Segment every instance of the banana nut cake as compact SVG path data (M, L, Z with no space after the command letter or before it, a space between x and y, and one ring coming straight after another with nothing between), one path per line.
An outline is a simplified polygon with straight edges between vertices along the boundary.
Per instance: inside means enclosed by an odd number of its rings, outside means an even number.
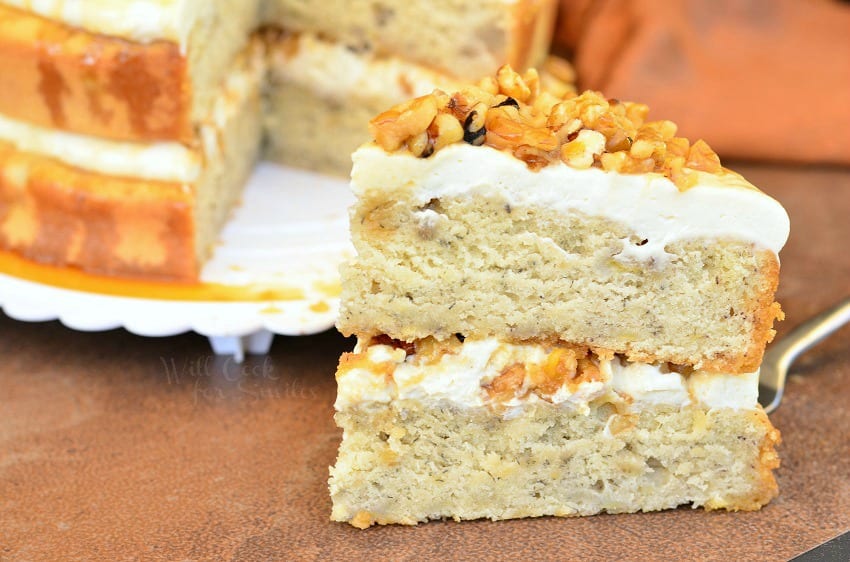
M607 99L595 91L561 97L541 90L534 69L519 75L506 65L493 77L449 95L439 89L375 116L369 126L375 140L353 155L352 187L358 199L351 212L351 232L357 255L342 268L343 291L339 330L358 339L356 349L340 358L335 419L344 432L338 458L331 472L332 519L360 527L389 523L411 524L436 518L472 519L649 511L689 504L709 509L756 510L775 497L778 434L757 402L758 367L781 310L774 300L779 270L778 253L789 235L789 219L780 204L725 167L705 142L677 137L675 123L648 120L646 105Z

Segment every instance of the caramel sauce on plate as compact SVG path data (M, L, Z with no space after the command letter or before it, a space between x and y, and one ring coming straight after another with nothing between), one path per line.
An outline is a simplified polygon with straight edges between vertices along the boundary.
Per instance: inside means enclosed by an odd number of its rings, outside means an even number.
M0 251L0 272L20 279L59 288L106 295L164 300L197 301L288 301L305 299L305 295L302 289L290 287L257 285L233 286L214 283L194 282L189 283L147 280L123 279L87 273L74 268L54 266L33 262L8 251Z

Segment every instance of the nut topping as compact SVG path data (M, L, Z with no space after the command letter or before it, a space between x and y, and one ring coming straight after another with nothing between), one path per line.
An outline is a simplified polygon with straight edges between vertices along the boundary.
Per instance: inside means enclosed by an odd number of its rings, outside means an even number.
M477 146L484 145L509 152L535 170L559 161L578 169L596 168L618 173L657 173L668 177L682 190L695 185L697 172L718 173L722 171L719 158L702 139L692 144L685 138L676 136L677 126L671 121L646 121L649 109L643 104L606 98L598 92L586 91L578 95L567 88L545 89L545 81L533 68L521 75L505 64L495 75L451 95L439 90L397 106L375 117L368 126L378 145L390 152L405 149L417 157L426 158L447 145L462 141Z

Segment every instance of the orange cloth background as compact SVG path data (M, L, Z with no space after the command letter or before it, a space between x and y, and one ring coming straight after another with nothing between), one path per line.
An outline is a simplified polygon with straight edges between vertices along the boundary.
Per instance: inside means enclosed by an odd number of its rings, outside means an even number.
M575 65L580 89L600 89L606 96L647 103L651 107L650 118L674 120L679 126L679 134L694 140L704 138L722 157L850 164L850 4L829 0L562 0L555 40L556 51L566 53Z

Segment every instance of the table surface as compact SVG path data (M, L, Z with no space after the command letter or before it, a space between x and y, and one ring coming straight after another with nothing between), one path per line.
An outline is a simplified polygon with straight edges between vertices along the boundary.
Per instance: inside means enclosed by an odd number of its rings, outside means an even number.
M341 437L332 419L335 387L333 375L338 356L353 343L332 332L301 338L278 337L268 357L250 357L241 365L211 354L205 338L191 334L157 340L134 336L122 331L80 334L55 323L21 324L0 316L0 560L81 559L272 560L472 558L491 559L645 559L766 560L788 559L850 528L850 327L846 327L799 360L789 381L786 398L772 418L782 432L780 496L759 513L707 512L685 508L666 512L568 519L546 518L500 522L434 522L414 527L374 527L365 531L329 521L328 470ZM749 179L782 202L792 218L792 236L782 255L782 276L778 297L788 316L778 327L780 335L850 293L850 170L747 165L738 167Z

